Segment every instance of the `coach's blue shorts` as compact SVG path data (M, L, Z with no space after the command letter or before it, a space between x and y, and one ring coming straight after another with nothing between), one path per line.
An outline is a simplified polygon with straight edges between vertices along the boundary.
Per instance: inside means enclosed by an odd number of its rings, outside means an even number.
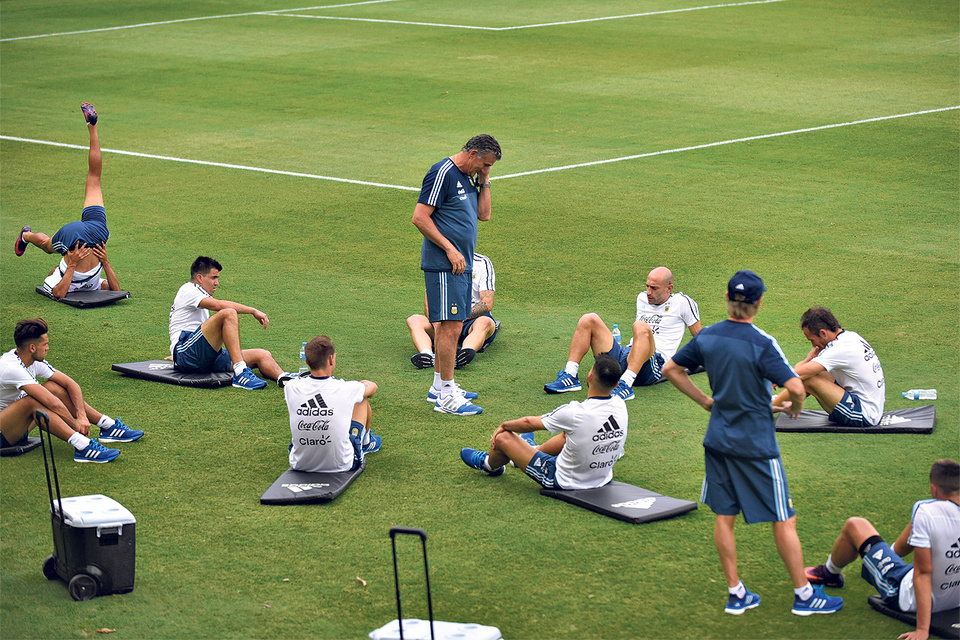
M557 483L555 475L556 473L556 457L537 450L524 472L545 488L550 489L563 489Z
M656 351L653 356L643 364L634 381L633 386L648 386L656 383L662 378L662 369L665 363L663 355ZM613 347L608 353L619 361L622 370L626 372L628 356L633 346L623 347L615 341Z
M91 247L106 243L110 236L106 221L105 210L103 206L91 206L85 208L82 213L81 220L69 223L56 232L52 239L53 250L64 255L78 243Z
M862 405L859 397L850 393L849 391L845 391L842 399L828 417L829 421L845 426L858 427L869 427L874 425L865 419L862 412Z
M742 511L746 523L785 521L795 515L780 457L768 459L756 459L740 458L705 449L705 474L700 501L707 505L718 515L736 515Z
M178 342L174 349L173 355L175 368L186 372L228 372L233 370L231 359L226 349L222 348L218 351L211 346L202 333L202 326L192 332L182 331Z
M456 321L465 321L471 314L472 271L467 271L458 275L451 272L441 271L424 271L428 313L429 322Z
M893 550L887 543L881 540L865 551L862 557L861 577L876 589L880 596L889 604L899 609L899 591L901 581L913 567L913 564L906 564Z
M458 341L458 347L461 346L468 334L475 321L481 317L488 317L495 322L495 330L493 334L483 342L478 352L483 352L495 339L499 329L499 322L496 321L490 312L474 318L464 321L464 322Z

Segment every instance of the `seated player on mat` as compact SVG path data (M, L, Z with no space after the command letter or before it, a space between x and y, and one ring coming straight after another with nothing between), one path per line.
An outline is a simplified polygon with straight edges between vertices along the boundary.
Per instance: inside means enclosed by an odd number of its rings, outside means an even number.
M473 261L472 280L472 307L470 315L464 322L459 338L455 368L459 369L473 361L477 353L484 351L495 339L499 326L491 314L495 292L495 274L492 262L487 256L475 252ZM434 325L427 319L425 301L425 314L414 314L406 319L414 345L419 351L411 357L411 361L419 369L435 368L434 339ZM432 402L436 401L435 389L431 389L428 398ZM433 386L439 389L439 376Z
M675 354L687 327L694 338L702 328L697 303L683 293L673 293L673 274L667 267L657 267L648 274L645 291L637 296L637 316L632 328L633 337L629 345L623 347L614 340L611 331L596 313L587 313L580 318L571 341L567 364L558 374L555 381L544 385L544 392L552 394L581 390L581 385L577 375L581 360L591 348L594 354L609 353L620 363L623 373L613 393L628 401L634 397L633 387L652 385L661 379L661 367Z
M307 472L339 472L355 469L361 465L365 455L379 450L382 444L381 437L369 433L372 414L369 398L377 391L377 384L368 380L349 381L332 377L336 363L335 347L329 337L317 336L307 343L305 350L306 361L310 369L310 376L302 375L285 382L284 395L289 414L292 437L289 456L291 470Z
M23 226L15 242L15 254L22 257L28 245L32 244L49 254L58 253L65 257L60 263L61 275L49 286L55 297L61 298L66 295L68 287L74 291L73 283L84 284L95 282L97 286L87 285L85 289L113 288L110 283L112 271L109 267L105 268L106 281L96 280L102 264L106 262L105 246L110 236L105 213L101 182L102 158L97 129L98 116L93 106L83 102L81 109L88 126L89 137L88 170L86 181L84 202L81 220L72 222L59 229L52 238L42 233L32 231L30 226ZM93 250L98 246L103 255L99 256ZM65 278L66 283L58 287ZM114 285L117 279L113 276Z
M257 367L264 376L277 381L279 386L294 375L284 372L267 349L241 349L239 334L239 314L251 314L266 329L269 324L268 316L255 308L234 302L215 299L213 295L218 287L221 264L212 258L200 255L191 266L191 280L180 287L171 308L169 319L170 349L176 369L187 372L227 372L233 370L233 387L251 390L263 388L267 383L252 373L250 367ZM217 312L211 317L210 310Z
M623 399L611 393L620 379L622 371L618 361L608 354L599 354L588 376L588 397L584 402L573 401L541 416L529 416L504 422L492 434L489 453L465 447L460 453L464 464L493 476L502 475L506 462L511 461L544 487L550 489L590 489L602 486L612 481L614 464L622 454L628 427L628 413ZM520 435L542 429L555 435L537 448Z
M104 448L96 439L89 439L90 423L94 422L99 428L100 442L132 442L142 437L144 432L127 427L119 418L113 419L97 411L84 401L80 386L70 377L52 367L45 359L49 348L48 327L43 319L38 318L19 321L14 331L15 349L0 355L0 445L5 447L16 444L26 437L35 422L35 411L42 410L49 414L49 432L72 445L76 450L74 458L76 462L109 463L120 454L120 450ZM46 383L39 384L37 377L46 378Z
M960 534L960 464L944 458L933 463L929 476L931 499L920 500L913 505L911 519L892 547L882 539L872 524L864 518L852 517L846 521L825 564L804 569L811 583L836 588L844 586L843 568L854 561L859 553L862 560L861 576L874 587L889 606L918 615L916 631L899 635L900 639L923 640L928 639L931 613L960 607L960 581L957 576L958 538ZM901 558L914 552L914 563L908 565Z
M97 245L93 247L78 246L69 250L44 281L43 288L55 298L63 298L70 292L105 290L120 291L118 280L110 264L104 245Z
M853 427L868 427L880 424L885 402L885 387L883 371L875 351L859 334L841 328L840 324L828 308L818 307L809 309L801 317L801 331L813 346L807 356L794 366L794 371L802 379L807 394L813 395L828 414L830 422ZM788 400L786 391L782 391L773 401L775 410L779 411Z

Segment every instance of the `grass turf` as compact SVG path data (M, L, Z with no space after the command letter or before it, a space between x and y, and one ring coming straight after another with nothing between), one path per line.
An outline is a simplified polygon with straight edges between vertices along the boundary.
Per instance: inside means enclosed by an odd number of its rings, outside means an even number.
M397 524L428 530L436 617L497 625L507 638L750 637L891 637L907 628L868 609L868 589L851 566L843 612L809 620L789 615L790 586L767 526L738 527L741 575L764 605L740 617L723 615L724 588L707 508L674 520L633 527L537 495L535 484L515 471L493 480L466 469L456 455L461 446L481 447L500 420L548 411L564 400L539 391L563 364L575 319L588 310L628 327L647 271L662 263L674 269L678 289L698 300L705 325L723 318L722 286L737 268L754 268L770 287L757 324L777 337L791 362L808 351L796 324L805 308L822 303L871 342L885 366L888 408L907 406L900 389L938 387L938 428L932 436L781 435L806 562L821 563L847 515L864 515L892 540L906 523L913 501L927 496L926 472L933 458L957 455L960 290L956 111L950 111L494 181L494 220L481 226L479 249L493 258L499 278L495 314L504 323L496 344L457 376L464 387L481 392L482 416L460 419L435 414L423 400L430 374L412 368L404 318L422 306L418 232L409 223L415 192L105 153L104 190L111 230L110 257L130 300L102 309L74 310L32 292L55 261L31 248L21 259L0 252L0 347L10 349L16 320L41 315L51 323L51 362L78 380L92 405L149 433L111 465L73 465L68 445L56 443L66 494L107 493L138 517L137 585L134 593L77 603L39 571L52 547L40 456L34 453L0 463L0 633L5 637L88 637L105 626L128 638L359 637L395 616L387 530ZM499 32L257 15L4 42L0 135L86 145L78 102L91 100L100 111L103 148L417 187L428 166L482 130L497 135L506 153L495 176L956 105L958 8L948 3L790 1ZM243 344L268 348L291 369L301 340L325 332L338 343L339 376L377 380L373 425L386 443L354 486L334 503L322 507L262 508L256 499L286 467L287 419L280 391L195 390L124 379L110 372L108 364L163 356L169 303L199 253L212 254L225 265L219 296L258 306L272 318L266 331L243 319ZM696 499L702 474L703 412L666 384L638 391L617 478L677 497ZM49 233L78 215L85 162L84 151L0 140L1 237L10 241L24 223ZM0 38L297 7L295 2L6 2L1 5ZM290 13L501 27L694 7L695 2L607 1L588 4L554 1L523 4L490 2L479 12L444 3L409 1ZM406 613L423 617L416 549L402 544Z

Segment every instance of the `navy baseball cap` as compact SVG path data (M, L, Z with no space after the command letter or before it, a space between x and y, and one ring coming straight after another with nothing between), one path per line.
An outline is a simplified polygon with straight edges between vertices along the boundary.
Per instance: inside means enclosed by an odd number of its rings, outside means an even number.
M742 302L750 304L754 303L761 298L766 288L761 278L754 272L747 270L740 270L730 280L728 284L728 298L733 301Z

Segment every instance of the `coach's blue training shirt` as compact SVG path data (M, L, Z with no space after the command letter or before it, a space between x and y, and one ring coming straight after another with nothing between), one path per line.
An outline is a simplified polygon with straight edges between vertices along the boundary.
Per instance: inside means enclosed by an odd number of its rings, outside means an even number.
M775 424L771 406L772 392L771 382L782 385L795 375L775 339L752 324L726 320L706 328L674 355L673 362L692 370L701 365L706 368L714 401L703 446L724 454L750 458L771 458L779 456L779 447L775 437Z
M478 219L478 191L472 179L461 171L449 157L432 166L424 178L421 192L418 202L432 206L436 208L431 217L439 232L447 238L464 257L468 272L472 269L473 259L477 239ZM421 254L421 269L425 271L452 271L452 266L444 251L424 236Z

